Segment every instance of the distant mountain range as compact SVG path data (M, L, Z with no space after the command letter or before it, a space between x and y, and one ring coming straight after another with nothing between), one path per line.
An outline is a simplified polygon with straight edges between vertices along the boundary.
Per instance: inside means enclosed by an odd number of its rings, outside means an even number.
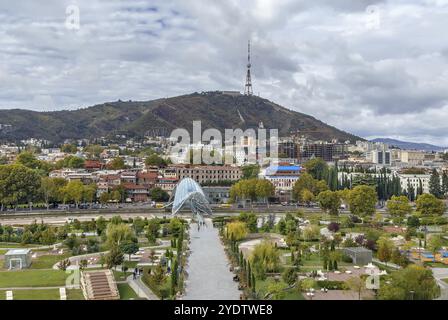
M402 141L388 138L377 138L370 141L374 142L378 142L388 144L389 146L393 146L397 147L401 149L415 150L426 151L442 151L448 148L425 143L419 143Z
M209 128L216 128L223 133L226 128L232 129L239 128L244 130L248 128L257 128L261 121L266 129L278 129L281 137L298 130L301 134L317 140L329 140L336 139L342 142L347 140L354 141L363 139L328 125L308 115L290 110L263 98L232 93L209 92L207 93L196 93L175 97L140 102L134 101L122 101L106 103L86 108L70 111L39 112L19 109L7 110L0 110L0 140L11 140L15 141L30 138L36 138L49 140L53 142L61 142L67 139L74 139L108 137L123 135L127 137L143 137L146 133L162 132L169 135L174 128L185 128L191 132L193 120L202 120L202 130Z

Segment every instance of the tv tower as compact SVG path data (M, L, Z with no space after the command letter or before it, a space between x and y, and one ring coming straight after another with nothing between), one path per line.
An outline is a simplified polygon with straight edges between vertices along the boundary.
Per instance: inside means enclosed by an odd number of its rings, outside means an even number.
M250 51L250 39L248 42L248 58L247 71L245 89L245 95L251 96L253 93L253 91L251 79L251 70Z

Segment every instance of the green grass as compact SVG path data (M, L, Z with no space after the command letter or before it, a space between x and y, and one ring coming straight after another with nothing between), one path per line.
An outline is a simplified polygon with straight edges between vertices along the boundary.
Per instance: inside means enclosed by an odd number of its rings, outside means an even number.
M0 242L0 248L31 248L40 246L42 245L32 244L26 244L16 243L4 242Z
M58 270L22 270L20 271L0 271L0 288L23 287L39 287L60 286L65 286L65 281L68 276L64 271Z
M165 295L165 298L169 296L171 285L171 277L166 277L162 284L158 285L153 281L151 276L147 274L148 270L153 268L149 267L145 267L144 266L143 271L144 269L142 279L143 283L149 287L160 299L162 295Z
M301 292L299 292L297 288L293 288L286 291L286 294L283 300L304 300L304 297Z
M133 269L137 266L138 262L139 261L125 261L124 260L123 265L128 267L129 269Z
M120 298L121 300L125 300L138 299L138 296L132 288L126 283L119 283L121 284L117 284L118 289L120 294Z
M69 289L71 290L66 290L67 294L67 299L70 300L85 300L81 289Z
M4 255L8 250L6 250L0 249L0 255Z
M448 268L448 265L438 262L426 262L423 264L427 267L436 268Z
M60 300L59 289L37 289L33 290L13 290L13 299L16 300ZM68 300L84 300L84 297L82 293L82 290L78 289L71 289L66 291ZM6 290L0 290L0 300L6 300Z
M16 300L60 300L59 290L57 289L42 289L36 290L38 289L34 290L13 290L13 299ZM1 290L3 291L0 291L0 299L5 300L6 298L6 291Z
M132 273L128 272L125 273L120 270L112 270L114 277L115 281L125 281L127 277L127 276L131 274ZM91 270L90 268L89 270Z
M40 256L33 260L30 267L32 269L51 269L55 263L56 263L69 257L70 256L69 254L57 255L52 254L48 254L46 255Z
M265 296L268 292L268 286L276 281L272 278L268 278L264 280L257 280L256 283L256 289L258 293L258 297L263 300ZM299 292L297 288L293 288L285 291L285 295L283 299L284 300L304 300L303 294ZM284 281L279 281L282 282Z
M65 259L71 255L65 254L63 255L44 255L40 256L35 259L34 258L30 267L32 269L50 269L54 266L53 265L60 261Z

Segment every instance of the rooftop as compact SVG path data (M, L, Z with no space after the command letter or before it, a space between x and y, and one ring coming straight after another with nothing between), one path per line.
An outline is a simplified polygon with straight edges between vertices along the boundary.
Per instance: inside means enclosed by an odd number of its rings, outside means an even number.
M12 249L8 251L5 255L5 256L10 255L23 255L27 254L32 250L28 249Z

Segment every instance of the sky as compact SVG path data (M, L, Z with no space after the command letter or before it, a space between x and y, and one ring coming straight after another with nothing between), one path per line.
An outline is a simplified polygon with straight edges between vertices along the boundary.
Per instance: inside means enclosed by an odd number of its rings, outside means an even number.
M252 43L252 75L254 93L291 109L311 115L331 125L366 138L385 137L448 146L448 41L446 35L448 28L448 0L337 0L165 0L53 0L39 1L0 1L0 109L23 108L41 111L73 109L116 100L148 100L210 90L244 90L248 38Z

